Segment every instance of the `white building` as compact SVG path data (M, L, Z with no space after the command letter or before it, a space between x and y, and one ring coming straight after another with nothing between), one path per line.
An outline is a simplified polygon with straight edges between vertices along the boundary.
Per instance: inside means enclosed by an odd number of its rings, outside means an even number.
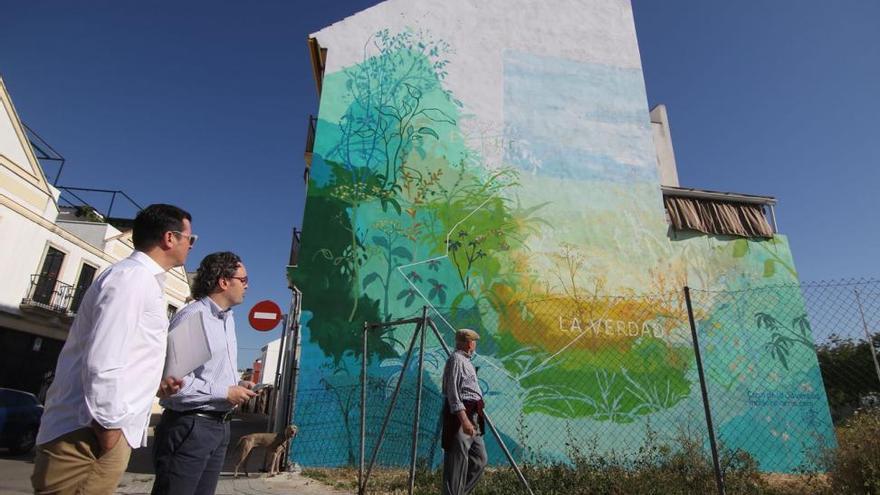
M96 275L108 266L126 257L133 251L130 228L122 223L112 225L93 212L83 215L83 211L59 205L60 192L47 181L44 171L32 148L4 84L0 78L0 281L0 347L4 355L0 362L0 386L39 392L46 374L53 370L82 296ZM172 313L184 305L190 293L186 275L181 267L169 272L166 284L168 311Z
M261 353L262 370L258 384L274 385L278 371L278 362L281 340L280 338L272 341L263 346L261 350L262 354Z

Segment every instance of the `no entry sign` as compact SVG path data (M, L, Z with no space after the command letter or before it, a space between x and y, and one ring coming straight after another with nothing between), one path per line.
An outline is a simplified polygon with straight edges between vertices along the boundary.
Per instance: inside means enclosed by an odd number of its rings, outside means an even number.
M275 328L281 320L283 316L280 308L277 304L270 300L264 300L255 304L250 311L248 317L250 325L256 330L261 331L269 331Z

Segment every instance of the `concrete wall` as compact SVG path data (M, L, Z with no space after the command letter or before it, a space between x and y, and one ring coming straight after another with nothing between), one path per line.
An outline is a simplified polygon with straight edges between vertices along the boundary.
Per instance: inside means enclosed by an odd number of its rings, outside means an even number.
M60 226L96 248L104 250L106 242L111 238L122 234L123 233L107 223L101 223L84 221L62 220L55 222Z

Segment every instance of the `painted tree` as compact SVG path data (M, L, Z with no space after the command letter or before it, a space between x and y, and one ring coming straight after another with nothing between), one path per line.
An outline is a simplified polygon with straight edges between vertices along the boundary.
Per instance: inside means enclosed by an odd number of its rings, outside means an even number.
M356 260L363 247L358 238L368 233L359 229L359 210L367 203L378 202L384 212L391 208L398 214L403 213L396 196L402 189L398 179L407 168L406 163L412 151L425 156L424 143L426 139L439 139L444 125L453 125L457 122L447 111L426 104L426 95L441 95L449 101L461 105L440 84L446 74L448 44L431 39L423 33L407 31L392 35L387 29L376 33L364 46L364 60L344 71L346 93L343 97L350 103L337 124L337 140L326 153L325 159L332 164L331 194L347 204L351 225L350 256ZM354 304L349 313L349 322L354 319L361 289L360 261L352 265L354 283L351 287Z

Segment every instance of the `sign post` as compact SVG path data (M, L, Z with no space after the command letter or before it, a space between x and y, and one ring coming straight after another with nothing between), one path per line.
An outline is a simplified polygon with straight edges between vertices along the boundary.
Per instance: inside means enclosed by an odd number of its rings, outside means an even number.
M273 420L276 416L279 402L280 382L279 377L282 367L282 361L284 354L284 347L287 330L286 317L281 311L280 307L274 302L270 300L264 300L255 304L251 309L248 316L248 320L251 326L256 330L262 332L272 331L280 322L285 321L282 325L282 332L273 384L274 404L268 418L267 431L273 431ZM268 372L268 370L264 370L264 374Z

